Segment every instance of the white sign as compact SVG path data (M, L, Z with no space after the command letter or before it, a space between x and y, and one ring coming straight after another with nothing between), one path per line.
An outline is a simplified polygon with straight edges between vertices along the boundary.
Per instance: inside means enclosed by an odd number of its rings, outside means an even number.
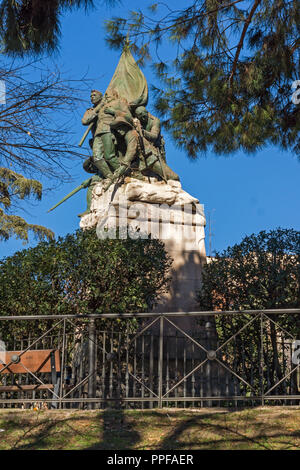
M292 344L292 360L293 364L299 365L300 363L300 340L294 340Z
M0 364L5 364L6 354L5 355L6 349L5 344L1 339L0 341Z
M0 80L0 104L1 104L5 105L6 103L6 86L4 81L2 80Z
M292 85L292 89L296 89L296 91L292 94L292 98L291 98L293 103L296 104L300 104L300 80L295 80Z

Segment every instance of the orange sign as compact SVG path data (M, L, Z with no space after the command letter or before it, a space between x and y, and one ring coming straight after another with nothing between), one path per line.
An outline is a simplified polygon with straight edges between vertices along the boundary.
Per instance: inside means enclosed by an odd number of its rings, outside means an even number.
M18 363L12 363L9 367L2 371L5 366L11 362L11 357L15 355L20 355L23 351L7 351L3 353L1 358L4 363L4 365L0 363L0 374L11 373L27 373L26 367L30 372L37 373L37 372L50 373L51 371L51 352L54 352L55 364L55 368L58 373L60 370L59 350L48 350L29 350L23 354L22 354Z

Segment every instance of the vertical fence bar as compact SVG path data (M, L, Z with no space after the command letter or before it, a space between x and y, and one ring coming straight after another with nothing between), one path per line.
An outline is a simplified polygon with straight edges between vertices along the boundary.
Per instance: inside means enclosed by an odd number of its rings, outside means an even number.
M162 404L163 384L163 343L164 335L163 337L164 318L162 315L160 318L159 344L159 365L158 363L159 368L158 373L159 377L158 392L159 399L158 406L160 408L162 408Z
M212 396L212 367L210 359L206 364L205 373L206 380L206 384L204 384L204 389L206 396ZM205 325L206 339L206 346L208 350L212 349L211 340L211 324L208 320ZM205 402L205 406L212 407L212 402L213 401L209 400Z
M142 339L142 382L145 383L145 337L143 334ZM141 394L142 398L144 399L145 393L145 389L146 388L142 387ZM144 409L144 400L142 402L142 409Z
M61 400L63 396L64 372L65 366L65 347L66 327L66 321L64 318L63 323L63 334L62 353L61 368L60 387L60 391L59 395ZM61 401L60 400L59 407L61 409L63 405Z
M106 333L107 332L103 331L102 348L102 375L101 379L102 391L102 398L104 399L106 396L106 370L105 366L106 356ZM104 409L106 404L104 400L102 403L102 406Z
M174 378L174 382L177 383L179 379L179 375L178 360L178 333L176 329L175 336L175 365ZM174 395L177 399L178 393L178 387L176 387L174 391ZM176 405L177 407L177 403L176 401Z
M95 323L94 319L91 319L90 321L89 319L88 338L89 363L89 369L88 367L89 372L88 387L88 397L90 398L94 398L95 386L95 361L96 357L95 350ZM89 410L94 408L94 404L89 402L88 406Z
M128 398L129 396L129 369L128 371L129 365L129 336L127 330L126 333L126 363L125 382L125 397ZM127 409L129 406L128 407L128 403L126 400L125 408Z
M260 317L260 364L260 371L261 377L260 375L261 387L261 405L264 406L264 359L263 340L263 315L261 312Z
M84 378L84 371L85 367L83 354L84 340L84 334L82 331L82 324L80 324L81 332L80 336L79 357L79 382L81 382ZM79 391L79 396L84 396L84 385L81 385ZM82 409L83 409L84 405L84 403L79 403L79 408Z
M282 364L283 376L286 376L286 350L285 346L284 337L282 331L281 332L281 340L282 358ZM288 386L288 381L285 379L282 384L283 386L283 394L287 394ZM288 378L289 382L291 383L291 377ZM284 402L285 406L287 403L286 399ZM290 393L292 393L291 391L291 387L289 387L290 389Z
M135 338L134 343L134 349L133 366L133 372L134 376L137 376L137 363L136 359L137 353L137 341ZM133 392L133 397L136 398L137 394L137 392L136 379L135 381L134 379L132 388Z
M195 373L192 374L191 383L191 387L192 397L195 397ZM193 342L192 344L192 360L191 358L192 369L194 369L195 365L195 346ZM195 407L195 403L193 400L192 405L192 407Z
M71 349L75 353L72 358L72 354L71 356L72 372L71 375L71 385L72 387L76 384L77 380L78 366L76 362L74 360L74 355L76 358L76 353L78 349L77 347L76 338L76 330L74 325L74 328L70 334L71 336L71 340L72 344ZM75 398L77 394L77 392L72 391L70 395L71 399ZM70 404L70 408L72 408L76 407L76 404L72 403L74 404Z
M114 338L114 330L112 330L110 334L110 350L111 358L109 362L109 368L110 366L109 375L109 398L113 398L113 366L114 366L113 362L114 346L113 342Z
M153 390L153 362L154 364L153 355L153 347L154 337L152 332L151 331L150 340L150 349L149 368L149 386L150 390ZM149 403L149 408L152 409L153 407L153 403L151 400ZM149 395L151 397L153 397L153 393L151 391Z
M170 363L169 365L170 360L169 355L169 342L167 336L166 338L166 390L169 390L169 371ZM168 406L169 406L168 402L167 405Z
M100 390L101 386L100 379L100 371L99 350L99 338L96 319L95 322L95 372L94 389L93 393L95 398L97 395L97 390L98 392L98 396L100 396ZM94 404L94 408L95 408L99 409L101 407L101 403L100 402Z
M121 379L122 381L121 372L121 353L119 345L121 344L122 338L120 331L118 334L118 355L117 374L117 397L119 401L118 400L117 405L120 409L121 407L122 402L121 397Z
M187 372L186 361L187 363L186 345L186 341L183 340L183 376L185 376ZM187 382L186 378L183 382L183 398L186 398L187 390ZM186 403L187 402L183 401L183 408L186 408Z
M27 372L25 379L23 379L22 374L19 374L18 377L18 384L22 384L22 386L24 381L26 383L24 384L29 384L29 375ZM17 396L20 398L25 398L25 395L24 390L22 393L18 392ZM23 343L23 339L21 339L20 346L21 351L23 351L24 348ZM14 381L15 383L15 378Z
M269 346L269 339L268 334L266 331L265 346L265 354L268 362L270 355L270 351L272 351L272 346L270 349ZM272 385L273 387L273 377L271 380L270 375L270 368L268 367L266 371L266 385L267 389L271 388Z
M66 375L66 366L68 359L68 335L65 330L64 335L64 352L65 350L64 359L64 368L61 372L61 379L63 394L65 393ZM67 408L71 405L67 404L63 404L63 408Z

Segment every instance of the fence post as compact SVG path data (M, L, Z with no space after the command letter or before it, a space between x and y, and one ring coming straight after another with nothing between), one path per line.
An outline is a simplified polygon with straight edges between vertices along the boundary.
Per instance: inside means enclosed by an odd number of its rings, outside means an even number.
M66 350L65 352L66 346L65 347L66 333L66 321L64 318L63 323L63 334L62 353L61 366L60 381L60 385L59 398L60 396L59 408L61 409L63 408L63 404L61 400L63 396L64 388L64 381L65 361L65 356Z
M95 374L96 370L95 366L96 356L95 352L96 350L96 335L95 320L93 319L89 319L88 338L89 361L89 367L88 394L88 398L95 398ZM91 402L87 405L89 409L93 409L95 404Z
M263 340L263 314L261 311L260 318L260 371L261 391L261 405L264 406L264 359Z
M163 333L164 323L164 318L161 314L160 320L160 324L159 345L159 355L158 372L159 376L158 391L159 398L158 405L159 408L162 408L162 403L163 383L163 341L164 337Z

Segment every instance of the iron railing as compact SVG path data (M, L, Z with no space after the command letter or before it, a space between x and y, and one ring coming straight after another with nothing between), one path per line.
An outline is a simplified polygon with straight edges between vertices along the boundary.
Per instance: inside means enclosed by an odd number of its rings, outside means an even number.
M5 343L7 351L18 351L20 365L24 367L22 373L8 373L13 361L5 363L0 371L0 407L26 407L41 404L50 408L85 407L93 408L110 406L147 408L169 406L230 406L266 404L300 404L300 367L293 354L294 341L300 337L300 309L277 310L196 312L98 314L86 316L82 315L60 315L0 316L0 339ZM49 386L49 374L32 370L21 362L27 352L34 350L51 350L59 352L60 370L55 386Z

